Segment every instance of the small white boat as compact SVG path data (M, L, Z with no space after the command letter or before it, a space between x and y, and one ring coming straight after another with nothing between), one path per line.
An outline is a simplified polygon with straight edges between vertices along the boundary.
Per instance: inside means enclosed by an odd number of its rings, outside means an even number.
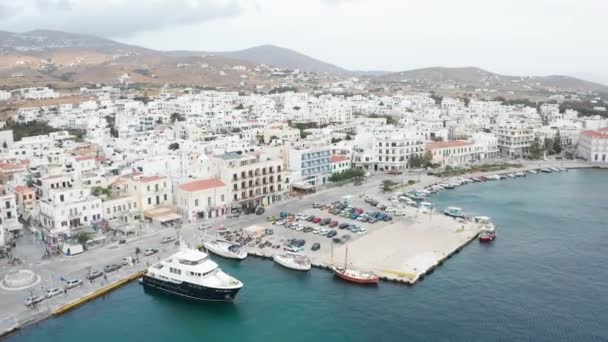
M533 174L537 174L539 172L536 170L528 170L529 173Z
M240 245L228 241L220 240L216 240L203 243L204 248L210 252L219 256L231 259L243 260L248 256L247 252L242 249Z
M498 175L490 175L492 176L488 176L487 179L490 180L499 180L502 178Z
M539 170L542 172L547 173L551 173L552 171L552 170L548 168L544 168Z
M307 271L311 269L311 265L310 260L307 256L291 253L286 253L284 254L276 254L273 256L273 260L280 265L287 268L299 271Z
M521 172L516 172L515 175L517 177L526 177L526 174L525 173L520 171Z
M559 167L558 169L561 171L566 171L567 173L568 169L567 168Z
M516 176L512 173L510 174L508 174L507 177L511 178L515 178Z
M555 167L551 167L553 168L549 168L553 171L556 172L560 172L561 170Z

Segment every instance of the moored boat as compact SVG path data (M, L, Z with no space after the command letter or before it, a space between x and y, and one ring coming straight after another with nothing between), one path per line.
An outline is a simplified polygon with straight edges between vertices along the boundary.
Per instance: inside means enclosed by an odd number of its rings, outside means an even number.
M372 272L368 272L348 267L347 265L348 251L348 247L346 247L345 255L345 259L344 266L333 266L332 269L335 275L340 278L346 281L358 284L362 284L371 285L378 284L380 278Z
M180 251L165 259L149 267L143 276L141 282L145 290L153 290L195 301L232 301L243 286L241 281L223 272L216 263L209 259L208 254L185 246L182 242L182 247Z
M536 170L532 169L527 171L532 174L536 174L539 172Z
M465 217L463 212L461 208L457 207L448 207L442 212L447 216L448 216L456 218L463 218Z
M493 175L486 177L488 180L499 180L502 178L498 175Z
M311 269L311 264L310 260L307 256L291 253L286 253L282 254L275 254L272 259L278 264L282 266L293 270L302 271L307 271Z
M248 255L247 252L242 249L240 245L228 241L220 240L215 240L213 241L208 241L203 243L204 248L210 252L214 254L225 258L241 260L245 259Z
M484 228L480 233L478 237L479 241L482 242L489 242L493 241L496 237L496 230L494 226L493 225L489 225Z
M545 173L551 173L552 171L553 170L546 168L544 168L539 170L542 172Z
M555 167L551 167L550 169L555 172L560 172L561 170Z

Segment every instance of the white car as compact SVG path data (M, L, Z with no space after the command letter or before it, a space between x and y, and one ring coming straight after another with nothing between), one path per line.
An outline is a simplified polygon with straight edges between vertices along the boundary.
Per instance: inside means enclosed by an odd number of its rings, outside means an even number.
M388 212L395 212L396 210L396 208L392 207L387 207L385 211Z
M313 230L313 234L319 234L321 230L319 227L315 227Z
M325 228L321 229L320 228L320 232L319 234L324 236L328 234L330 230Z
M356 233L362 235L367 233L367 229L364 227L360 227Z
M283 225L285 224L285 220L278 220L277 222L276 220L274 224L277 225Z
M395 210L394 216L405 216L406 214L407 213L403 210L397 210L396 212Z
M50 288L52 289L48 289L45 293L45 297L48 298L52 298L59 295L63 294L64 291L58 288Z
M28 297L25 301L25 305L29 307L35 304L37 304L43 301L46 298L39 296L31 296L33 297Z
M201 224L198 228L200 230L206 230L212 227L211 226L211 225L207 223L205 223Z
M173 241L175 241L175 237L171 236L168 236L164 238L161 241L161 243L169 243Z
M145 256L149 256L154 254L158 252L158 249L154 248L149 248L145 250L144 253Z
M70 280L66 282L65 288L68 289L74 288L79 286L83 285L83 284L82 280L78 279L73 279L75 280Z
M304 227L302 225L298 224L295 229L297 231L302 231Z

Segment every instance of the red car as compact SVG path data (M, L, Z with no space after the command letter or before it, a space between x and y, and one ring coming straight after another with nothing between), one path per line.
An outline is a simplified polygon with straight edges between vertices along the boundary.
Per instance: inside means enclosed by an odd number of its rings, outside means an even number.
M355 212L360 215L363 214L364 210L361 208L355 208L354 211Z
M328 227L332 228L338 226L339 222L338 224L338 221L331 221L333 222L329 223Z
M321 222L322 219L319 217L315 217L312 222L318 224L320 222Z

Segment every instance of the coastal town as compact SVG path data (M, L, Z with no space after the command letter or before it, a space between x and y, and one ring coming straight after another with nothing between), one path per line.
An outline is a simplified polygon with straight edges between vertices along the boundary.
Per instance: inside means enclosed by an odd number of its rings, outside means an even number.
M123 86L90 86L71 91L42 87L0 91L0 98L13 108L2 123L0 157L1 210L0 243L0 301L3 307L0 328L9 331L66 310L142 275L147 268L187 246L230 256L250 255L273 259L291 269L319 267L333 270L347 279L371 282L380 279L414 284L482 233L491 241L495 235L486 231L489 218L467 216L460 207L436 208L425 198L432 193L472 182L564 171L568 168L608 166L608 118L582 115L574 110L560 108L558 93L552 101L535 106L506 101L444 96L421 92L398 92L381 96L363 92L369 84L351 79L327 86L327 94L296 92L286 86L283 92L253 93L164 86L153 93ZM359 95L334 94L338 87L341 94L357 90ZM294 81L300 78L298 71L291 71ZM196 254L184 254L183 258L197 258ZM228 245L209 244L215 240Z

